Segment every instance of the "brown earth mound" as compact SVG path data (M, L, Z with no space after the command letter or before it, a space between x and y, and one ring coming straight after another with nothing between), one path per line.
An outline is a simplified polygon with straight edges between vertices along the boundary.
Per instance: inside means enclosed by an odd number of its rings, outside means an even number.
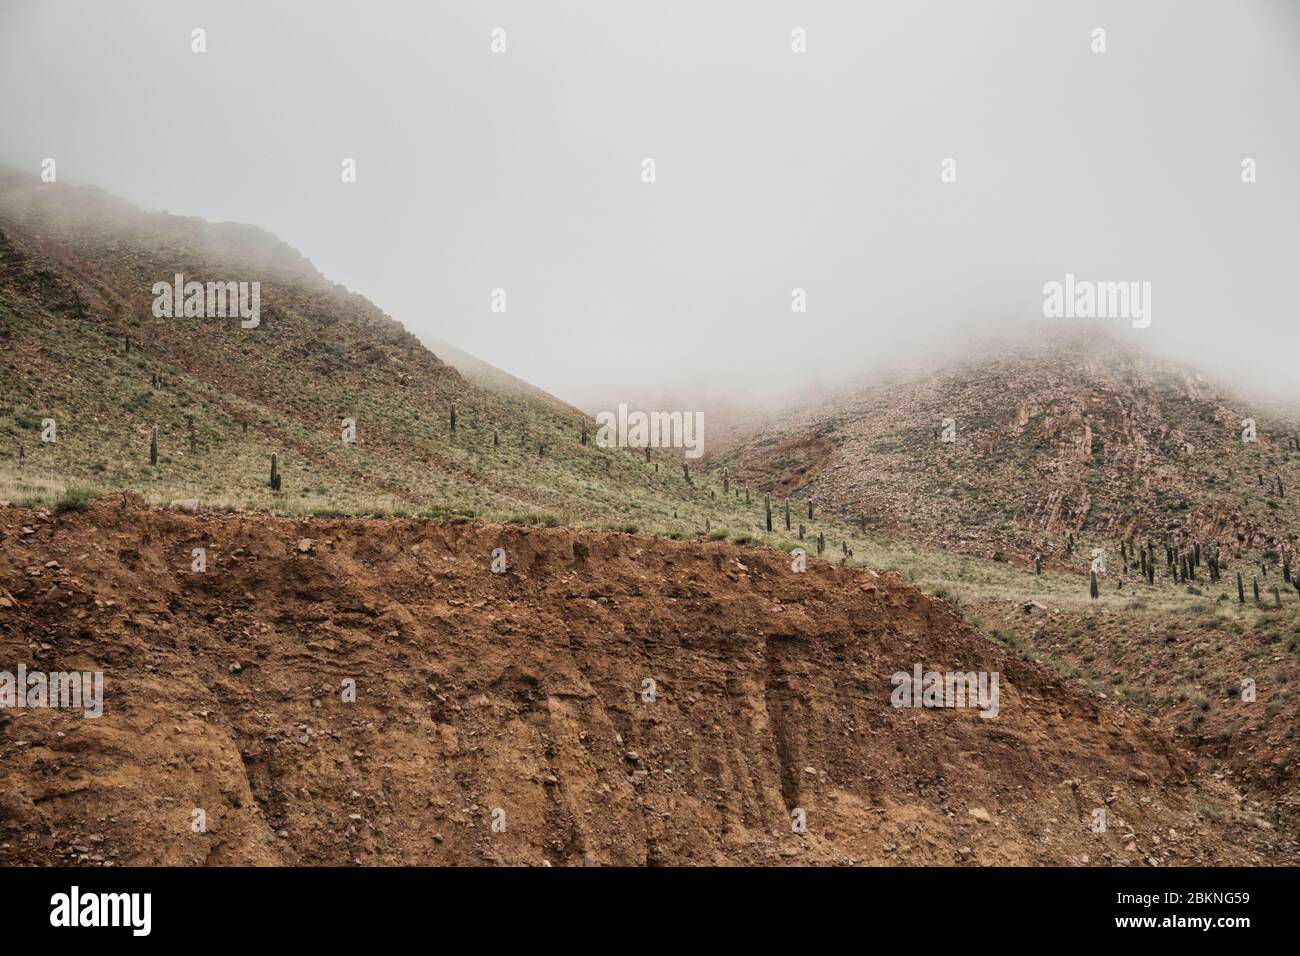
M1035 863L1282 863L1294 846L1238 810L1239 797L1131 713L1063 683L1043 668L1015 660L898 577L811 561L802 575L778 552L620 534L402 520L304 519L149 511L133 496L113 496L83 512L52 516L0 507L0 670L103 671L103 717L50 709L0 709L0 863L336 864ZM973 710L893 708L891 673L925 669L1000 673L1000 713L987 720ZM507 573L491 573L492 549L505 548ZM1090 831L1095 808L1107 809L1107 832ZM191 571L194 548L206 548L207 572ZM792 832L792 809L805 811L806 833ZM343 700L346 682L355 681L355 703Z

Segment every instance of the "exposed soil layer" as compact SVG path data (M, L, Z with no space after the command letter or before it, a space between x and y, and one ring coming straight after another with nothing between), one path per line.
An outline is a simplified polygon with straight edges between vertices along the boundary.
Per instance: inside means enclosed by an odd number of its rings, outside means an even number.
M103 717L50 709L0 710L0 864L691 864L720 863L1075 864L1294 863L1290 839L1238 811L1240 796L1137 716L1006 652L897 576L814 561L799 575L780 552L623 534L402 520L292 519L245 513L195 515L146 509L136 497L122 494L57 517L0 507L0 670L103 671ZM891 674L925 670L999 672L999 714L984 720L977 710L893 708ZM492 574L492 549L505 548L507 572ZM194 548L206 549L207 571L191 571ZM1106 832L1090 830L1096 808L1107 810ZM806 833L792 832L793 809L806 813ZM355 703L342 699L346 681L355 681Z

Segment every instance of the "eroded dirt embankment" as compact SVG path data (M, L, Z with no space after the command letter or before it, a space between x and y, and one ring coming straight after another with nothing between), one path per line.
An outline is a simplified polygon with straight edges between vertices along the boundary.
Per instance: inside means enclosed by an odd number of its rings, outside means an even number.
M1104 863L1284 862L1277 833L1214 817L1231 816L1234 795L1134 717L1004 653L898 577L815 562L801 575L777 552L610 533L353 519L288 519L245 514L185 514L146 509L132 496L114 496L81 513L51 517L0 507L0 670L103 671L106 697L101 719L55 710L0 710L0 862L145 864L822 863ZM894 709L890 674L925 669L1000 672L1000 713L992 720L967 709ZM505 548L508 573L491 574L492 549ZM807 833L792 833L791 808L806 811ZM1093 809L1105 807L1108 831L1092 833ZM194 548L206 548L207 572L191 571ZM355 681L355 703L342 699L346 681Z

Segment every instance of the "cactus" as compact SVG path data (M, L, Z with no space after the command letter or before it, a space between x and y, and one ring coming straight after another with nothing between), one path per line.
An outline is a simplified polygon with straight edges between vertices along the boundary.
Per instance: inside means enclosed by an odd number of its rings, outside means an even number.
M449 418L450 424L450 432L454 435L457 429L457 413L456 404L454 401L450 403L450 414Z
M1034 561L1034 565L1035 575L1041 575L1042 571L1042 560L1040 554L1035 554Z
M493 430L493 447L499 447L500 443L499 432L495 427Z
M865 513L861 513L859 519L860 530L862 534L866 535L866 521L867 521Z
M803 540L805 536L806 529L804 524L800 523L798 526L798 536L799 540Z
M808 501L808 520L811 522L814 516L813 509L813 502L811 498Z
M271 461L270 486L272 490L278 492L281 487L281 478L278 465L278 454L272 452Z
M1074 541L1072 532L1068 534L1065 552L1067 556L1072 554L1074 546Z
M788 496L784 501L784 515L785 527L787 531L791 530L791 516Z
M586 447L588 440L587 424L585 418L581 422L580 444Z
M1090 593L1090 598L1095 599L1099 597L1098 582L1096 570L1090 570L1090 583L1089 587Z
M19 469L23 469L22 468L25 462L25 450L24 446L20 442L19 447L18 463Z
M729 469L724 467L723 472L723 476L724 494L729 494L730 490L729 475Z
M823 532L819 532L817 543L817 552L819 556L823 554L825 549L825 541Z
M684 479L687 484L691 484L691 479L689 469L689 465L684 462L683 465L683 473Z
M765 494L766 531L770 532L773 530L772 523L772 518L770 494Z
M1244 594L1244 589L1242 576L1240 570L1237 573L1237 587L1239 603L1244 605L1245 601Z
M1284 498L1285 494L1284 489L1280 476L1275 476L1276 480L1276 484L1279 497Z
M1258 579L1256 576L1252 575L1252 588L1255 601L1258 603L1260 599L1260 593Z
M1272 589L1275 601L1275 608L1281 608L1281 604L1279 587L1275 584Z
M750 504L750 491L747 486L745 489L745 502L747 505Z
M156 466L158 461L157 427L155 425L151 430L150 461L150 466Z

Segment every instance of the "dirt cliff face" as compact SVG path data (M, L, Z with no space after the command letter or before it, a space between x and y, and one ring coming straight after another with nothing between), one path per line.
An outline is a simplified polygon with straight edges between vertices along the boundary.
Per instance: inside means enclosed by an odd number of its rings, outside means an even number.
M134 496L113 496L80 513L51 516L0 507L0 670L103 671L103 717L50 709L0 709L0 863L334 864L1075 863L1286 863L1286 837L1241 820L1235 794L1129 712L1076 689L981 638L952 611L895 576L812 561L801 575L780 552L612 533L395 520L273 518L254 514L183 514L146 509ZM999 672L999 712L891 707L892 673L925 670ZM492 573L493 549L505 549L506 572ZM1107 832L1092 832L1095 809L1106 809ZM206 572L192 571L197 548L205 549ZM793 832L793 811L806 817L806 832Z

